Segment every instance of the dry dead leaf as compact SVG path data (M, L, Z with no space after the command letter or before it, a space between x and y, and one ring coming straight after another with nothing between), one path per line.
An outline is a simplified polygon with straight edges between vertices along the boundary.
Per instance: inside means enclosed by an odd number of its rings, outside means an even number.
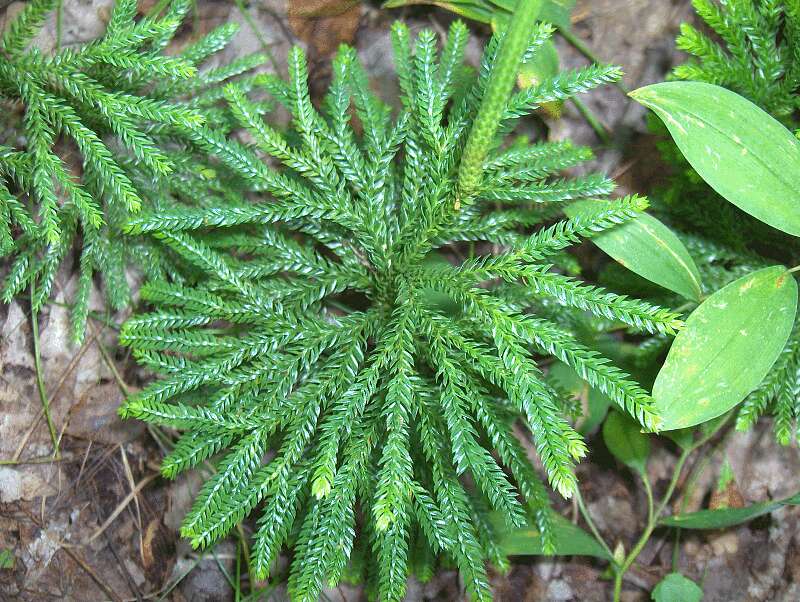
M709 509L714 510L728 508L743 508L745 504L742 494L735 480L730 480L723 488L714 490L710 499L709 505Z
M362 6L360 0L289 0L287 12L289 25L297 36L307 44L313 56L324 59L331 56L341 43L351 43L358 27L362 11Z

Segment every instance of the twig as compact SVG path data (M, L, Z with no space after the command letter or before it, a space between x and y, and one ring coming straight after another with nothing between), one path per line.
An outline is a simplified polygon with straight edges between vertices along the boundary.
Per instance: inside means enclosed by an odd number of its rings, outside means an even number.
M100 578L94 570L79 556L72 550L70 548L61 546L61 549L86 573L104 593L110 599L115 602L121 602L121 598L104 582Z
M140 557L144 566L145 562L143 548L144 548L142 532L142 524L141 513L138 496L134 496L134 506L136 514L139 538ZM132 491L135 488L135 481L125 450L124 446L120 444L119 446L125 474Z
M153 473L140 481L118 505L108 518L104 522L88 539L83 542L84 545L88 545L103 533L113 522L131 501L136 498L137 494L148 484L158 477L159 473Z
M30 465L39 464L47 464L70 461L74 458L71 456L61 456L57 457L48 456L44 457L40 457L18 460L20 459L0 460L0 466Z
M130 395L129 389L127 385L124 381L116 367L116 365L105 347L99 339L99 333L95 334L95 328L91 324L87 324L94 335L94 339L97 339L97 345L102 357L110 370L120 390L126 398Z

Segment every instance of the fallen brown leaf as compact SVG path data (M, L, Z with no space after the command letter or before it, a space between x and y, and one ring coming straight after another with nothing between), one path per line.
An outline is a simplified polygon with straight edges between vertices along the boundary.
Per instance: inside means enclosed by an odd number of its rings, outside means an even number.
M331 56L341 43L351 43L358 27L362 11L362 6L360 0L289 0L287 11L289 25L297 36L307 44L312 56L323 59Z

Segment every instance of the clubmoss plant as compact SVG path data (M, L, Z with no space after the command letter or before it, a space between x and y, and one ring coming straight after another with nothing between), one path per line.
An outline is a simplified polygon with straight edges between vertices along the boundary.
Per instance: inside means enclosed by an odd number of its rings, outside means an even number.
M133 234L150 233L196 268L195 280L149 282L141 294L156 310L129 319L120 336L142 363L164 375L124 403L121 414L186 431L162 465L169 478L218 453L217 473L203 486L181 529L195 546L211 546L262 503L252 550L253 574L264 578L284 544L293 549L289 589L295 600L316 600L322 588L350 575L364 579L381 600L402 600L410 567L421 577L430 576L437 554L444 554L459 568L472 598L490 599L485 560L506 566L493 534L491 510L510 526L522 526L531 515L551 552L554 538L547 491L513 429L524 424L550 486L567 498L576 490L575 464L586 452L584 441L569 422L571 405L549 386L536 362L539 354L556 356L572 366L648 430L658 426L648 392L548 316L578 309L647 332L671 333L681 324L676 313L576 281L550 264L571 243L637 216L647 202L632 196L584 217L542 225L566 201L609 194L613 184L603 176L556 178L559 171L583 161L588 153L567 143L501 144L518 119L544 103L567 97L620 77L618 68L597 66L566 73L511 95L506 82L522 56L535 53L553 31L549 25L528 26L530 14L507 33L489 42L477 73L467 83L463 55L468 30L456 21L438 57L434 32L422 31L412 47L405 25L393 26L395 61L402 92L402 110L397 118L371 91L353 50L343 46L334 61L332 82L321 113L310 102L304 53L297 47L289 55L289 82L267 75L258 82L293 115L292 132L283 135L266 123L241 88L229 85L225 96L253 144L217 141L219 161L245 178L250 189L210 208L177 207L132 218L126 230ZM284 168L269 167L258 154L270 156ZM360 128L351 128L351 100ZM486 254L469 253L475 242ZM520 2L521 12L538 3Z
M192 199L198 188L213 189L216 175L197 151L196 138L210 135L207 124L223 124L231 120L215 105L221 95L214 86L263 62L261 55L249 56L225 66L198 73L198 66L208 57L226 45L237 29L229 25L220 27L173 56L163 53L191 4L190 0L175 0L160 13L137 19L137 0L118 0L103 36L81 46L58 49L49 56L29 45L59 0L31 0L9 26L0 43L0 99L13 110L6 126L6 139L0 151L0 255L14 257L1 294L6 303L30 285L34 311L50 297L59 267L75 245L80 246L78 287L73 300L73 339L82 340L94 273L102 275L109 305L117 310L125 306L131 297L124 270L132 262L154 279L175 271L169 258L152 242L122 237L120 228L131 214L169 202L173 195Z
M791 0L692 0L698 15L720 38L720 44L691 25L684 23L677 41L677 47L693 56L692 60L675 68L674 74L677 78L711 83L728 88L747 98L790 127L797 128L799 124L797 112L800 108L800 1Z

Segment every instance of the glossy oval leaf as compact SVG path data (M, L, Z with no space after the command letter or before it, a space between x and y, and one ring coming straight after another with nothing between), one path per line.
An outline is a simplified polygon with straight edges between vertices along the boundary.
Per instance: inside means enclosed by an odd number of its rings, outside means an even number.
M551 517L555 539L555 555L576 555L591 556L611 561L611 557L601 545L588 533L560 515L553 513ZM499 547L503 554L512 556L517 555L544 555L542 538L536 528L508 529L505 519L492 513L492 523L495 527L498 538Z
M692 313L675 339L654 384L653 397L662 419L661 429L672 430L700 424L725 413L744 399L762 380L778 357L790 334L795 317L797 302L797 285L793 276L783 266L773 266L756 271L727 285L709 297Z
M648 435L641 432L641 426L633 420L619 412L615 411L609 414L604 423L602 433L604 442L611 453L620 461L641 474L645 474L647 461L650 451L650 441Z
M800 141L780 123L753 103L730 91L715 85L698 82L664 82L641 88L631 93L631 97L655 112L664 122L682 153L702 178L724 198L758 219L789 234L800 236Z
M651 599L656 602L700 602L703 597L703 590L693 581L676 572L665 575L663 580L656 585L651 595Z
M663 518L659 521L659 525L673 527L677 527L689 529L720 529L742 524L769 513L785 505L800 505L800 492L784 499L757 503L750 506L739 508L728 508L713 510L704 510L691 513Z
M623 266L646 279L681 295L687 299L699 301L701 293L701 278L694 261L680 239L666 226L653 216L643 213L634 219L593 236L591 240L602 250ZM588 201L575 202L565 208L565 212L570 218L600 210L611 205L613 201Z

